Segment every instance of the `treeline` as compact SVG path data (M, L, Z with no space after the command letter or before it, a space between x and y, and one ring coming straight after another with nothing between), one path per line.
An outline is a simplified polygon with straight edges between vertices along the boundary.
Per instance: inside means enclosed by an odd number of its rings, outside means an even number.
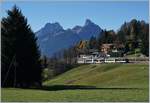
M141 53L142 53L147 56L149 56L149 24L144 21L139 21L135 19L133 19L133 20L129 22L125 22L121 27L117 34L118 36L118 38L120 41L121 42L125 45L127 51L126 52L132 51L136 48L140 48Z
M117 45L122 44L125 46L124 51L124 53L129 53L127 52L133 51L137 48L139 48L142 54L146 55L144 56L149 56L149 24L144 21L139 21L135 19L134 19L129 22L125 22L117 32L115 32L112 30L106 31L108 30L103 30L98 37L94 37L92 36L85 46L84 48L86 48L88 52L89 49L96 49L100 51L101 49L102 44L107 44L112 43Z
M48 58L45 56L42 57L42 62L43 68L45 68L43 72L43 80L51 79L52 78L69 70L79 65L75 62L77 62L77 54L78 56L77 52L78 53L75 47L71 46L73 47L69 47L71 48L61 50L53 55L51 58Z

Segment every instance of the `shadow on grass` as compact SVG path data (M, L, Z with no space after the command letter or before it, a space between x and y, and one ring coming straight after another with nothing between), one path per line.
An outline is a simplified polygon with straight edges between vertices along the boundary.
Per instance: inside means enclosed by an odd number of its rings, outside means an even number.
M142 88L98 88L94 86L90 86L80 85L53 85L51 86L44 86L40 88L33 88L31 89L36 89L49 91L53 91L66 90L129 90L140 89L144 89Z
M116 88L118 87L114 88L116 87L110 88L109 87L105 88L101 87L101 88L94 86L80 85L52 85L50 86L43 86L39 88L35 87L25 88L18 87L21 89L27 89L38 90L53 91L68 90L142 90L147 88ZM12 88L10 87L4 87L7 88Z

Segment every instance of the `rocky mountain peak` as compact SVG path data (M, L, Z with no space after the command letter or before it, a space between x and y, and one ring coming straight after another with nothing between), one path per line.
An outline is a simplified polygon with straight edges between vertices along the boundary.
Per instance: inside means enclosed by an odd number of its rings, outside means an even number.
M85 23L84 27L85 26L89 25L94 24L90 19L86 19Z

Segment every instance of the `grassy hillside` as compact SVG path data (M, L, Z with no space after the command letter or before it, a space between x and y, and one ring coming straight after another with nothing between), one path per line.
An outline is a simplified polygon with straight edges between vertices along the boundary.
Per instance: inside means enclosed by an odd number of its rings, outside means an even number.
M65 85L89 85L99 87L110 87L108 88L115 87L121 87L126 88L124 87L133 88L143 88L148 87L148 65L142 64L95 64L91 65L84 65L71 70L55 78L44 83L44 85Z
M93 64L89 65L83 65L73 69L63 74L58 76L55 78L44 83L43 83L45 87L41 89L26 89L6 88L2 88L2 101L42 101L40 102L49 101L75 101L79 102L84 101L84 102L89 101L106 101L104 102L113 101L111 102L118 101L148 101L149 96L148 95L148 65L144 64Z

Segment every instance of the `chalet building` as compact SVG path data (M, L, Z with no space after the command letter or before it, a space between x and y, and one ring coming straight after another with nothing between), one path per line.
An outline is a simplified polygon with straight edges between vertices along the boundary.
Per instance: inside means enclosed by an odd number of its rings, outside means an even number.
M117 45L113 44L103 44L101 48L101 52L99 52L99 51L95 49L91 49L90 48L89 53L88 55L84 54L79 55L77 58L77 63L80 63L78 64L83 63L111 63L122 62L122 63L126 61L122 58L121 59L117 59L121 57L122 56L117 54L122 52L119 51L122 51L124 48L124 46L120 44Z
M101 49L100 47L101 51L102 52L106 54L110 53L111 52L116 52L123 51L124 47L124 45L122 44L102 44Z
M108 54L108 52L110 52L113 48L113 44L102 44L101 48L101 52L105 52L103 53Z

